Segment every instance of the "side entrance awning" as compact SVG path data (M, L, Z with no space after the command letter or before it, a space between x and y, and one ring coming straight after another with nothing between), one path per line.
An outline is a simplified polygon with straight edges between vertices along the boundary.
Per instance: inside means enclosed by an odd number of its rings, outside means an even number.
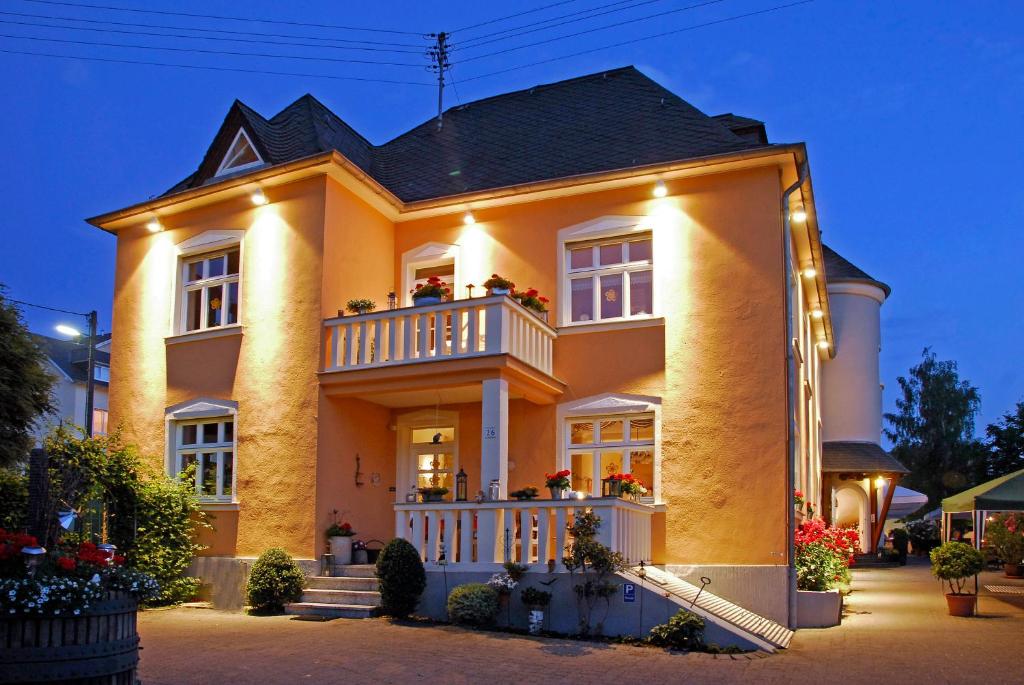
M879 474L906 474L910 471L896 459L877 444L869 442L839 441L823 442L822 465L822 472L829 473L861 474L868 476Z

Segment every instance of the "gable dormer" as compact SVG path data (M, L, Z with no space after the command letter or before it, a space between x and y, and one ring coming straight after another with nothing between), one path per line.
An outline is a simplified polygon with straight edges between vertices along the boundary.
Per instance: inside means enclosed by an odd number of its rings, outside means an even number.
M219 176L264 164L265 160L260 156L244 128L240 127L214 175Z

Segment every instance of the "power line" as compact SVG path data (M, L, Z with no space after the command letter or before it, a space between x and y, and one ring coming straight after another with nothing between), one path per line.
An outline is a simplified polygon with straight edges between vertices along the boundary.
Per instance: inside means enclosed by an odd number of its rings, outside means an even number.
M463 79L463 83L506 73L530 67L549 63L613 48L615 48L668 36L764 14L811 3L815 0L798 0L798 1L720 19L673 30L645 36L638 38L598 47L516 66Z
M576 0L560 0L562 1L549 4L544 6L497 18L485 21L456 29L450 33L453 33L464 31L496 23L528 14L534 13L555 7L578 1Z
M399 50L371 47L322 45L283 41L273 41L265 39L243 38L234 38L218 36L193 36L185 34L175 34L112 28L69 26L34 22L0 19L0 24L8 24L12 25L105 33L113 33L131 35L189 39L194 40L221 41L277 45L326 49L397 53L416 54L424 54L424 50ZM0 10L0 15L8 14Z
M0 53L55 58L70 60L81 60L108 63L153 66L196 70L226 72L279 76L328 79L333 80L435 87L433 83L348 76L290 72L230 67L222 67L154 62L150 61L87 56L67 55L29 51L12 50L0 47Z
M181 30L195 32L251 36L265 38L279 38L320 41L334 43L341 43L357 45L414 48L416 52L421 52L423 46L419 44L361 40L354 40L318 37L309 35L283 34L233 30L220 28L214 29L210 28L127 22L103 19L104 20L75 17L69 17L27 13L0 11L0 15L13 16L25 18L53 20L106 25L173 30ZM331 44L324 47L336 47Z
M666 16L721 3L727 0L707 0L697 3L678 8L636 18L579 31L534 42L507 48L466 58L460 61L464 63L521 50L562 40L609 29L616 29L623 26Z
M632 9L663 0L618 0L614 2L587 9L505 29L467 39L466 43L456 43L460 49L467 49L539 31L543 31L567 24L583 21L605 15Z
M316 23L299 22L287 20L254 18L219 15L211 15L164 10L145 9L82 3L62 0L24 0L22 1L42 4L93 9L150 14L231 21L239 21L298 26L318 28L384 33L406 35L422 36L422 32L415 32L399 30Z
M0 38L6 38L79 45L179 52L209 54L245 57L254 57L340 63L365 64L379 66L397 66L423 68L423 64L325 57L312 56L282 55L270 53L255 53L234 51L212 50L200 48L184 48L168 46L135 45L129 44L40 37L36 36L23 36L0 33Z

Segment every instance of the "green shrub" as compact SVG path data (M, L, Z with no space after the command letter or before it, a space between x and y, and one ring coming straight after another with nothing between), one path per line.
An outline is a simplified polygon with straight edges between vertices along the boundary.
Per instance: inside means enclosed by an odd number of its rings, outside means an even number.
M28 498L27 475L10 469L0 468L0 529L5 529L9 531L18 531L25 527Z
M481 626L489 625L493 622L499 610L499 602L498 593L488 585L480 583L471 583L458 586L452 590L447 599L447 609L450 620L454 623Z
M376 561L376 574L379 581L382 613L396 617L406 617L414 611L426 586L426 576L422 561L412 544L402 538L394 538L384 548Z
M270 548L262 553L251 569L246 588L248 601L254 610L260 613L281 613L285 604L297 601L301 597L305 583L305 576L289 554L279 548Z
M696 614L680 609L667 623L656 626L650 630L649 643L659 646L675 649L695 650L703 647L704 620Z
M952 594L963 594L963 588L968 578L981 572L984 567L984 558L981 552L962 542L950 541L932 550L930 554L933 575L947 583Z

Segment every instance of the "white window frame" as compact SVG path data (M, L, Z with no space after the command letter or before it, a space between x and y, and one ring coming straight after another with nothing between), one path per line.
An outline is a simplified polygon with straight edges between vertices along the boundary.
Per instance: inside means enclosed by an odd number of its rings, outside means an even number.
M559 429L557 469L572 469L572 452L583 451L594 452L592 472L596 475L600 474L600 451L623 452L623 472L628 472L630 449L651 447L654 456L653 473L653 483L645 483L651 491L648 496L655 505L662 503L661 398L647 396L613 393L605 393L558 405L556 413ZM653 417L653 446L649 440L611 443L596 443L592 445L571 445L571 424L575 422L595 421L595 441L599 439L599 427L596 423L602 420L624 420ZM600 496L601 490L600 478L595 478L591 494Z
M201 502L212 504L237 503L238 455L237 447L238 437L237 402L202 399L167 408L166 414L167 455L165 460L167 474L176 479L183 468L184 456L195 454L197 467L195 483L197 496ZM218 424L217 442L183 445L182 438L185 425L197 425L197 441L201 440L202 425L212 423ZM203 453L217 453L216 483L214 495L202 494L202 481ZM231 495L224 495L224 462L227 451L232 455ZM232 440L224 440L224 423L229 422L233 423Z
M451 299L460 299L463 295L463 279L460 272L460 247L455 244L448 244L433 242L421 245L402 254L402 283L400 300L404 306L413 306L412 296L409 291L419 282L424 282L425 279L415 279L415 273L418 269L441 266L449 264L453 265L453 282L449 283L451 291Z
M221 176L226 174L233 173L265 164L258 150L251 139L242 127L240 127L228 148L214 176ZM227 166L229 161L228 157L238 142L243 137L257 158L257 161L233 166Z
M177 255L175 268L174 295L174 314L169 336L196 336L241 328L244 320L244 294L245 272L244 263L245 253L243 241L244 231L238 230L210 230L182 242L176 246ZM222 283L226 285L232 282L238 282L238 309L236 322L210 327L201 327L190 331L186 329L187 307L186 291L201 287L205 289L201 301L201 323L205 321L207 313L206 289L210 286ZM187 270L190 263L224 254L237 249L239 253L239 265L238 274L207 279L187 285Z
M558 294L559 325L563 327L586 326L648 320L660 316L656 253L657 245L655 232L646 217L630 216L607 216L558 230L559 267ZM599 266L599 249L601 245L623 241L623 257L627 256L625 243L646 238L651 240L652 252L650 261L625 262L606 266ZM601 291L600 282L601 276L622 274L622 317L600 318ZM638 271L651 271L652 311L643 314L631 315L629 274ZM588 274L592 280L593 301L592 305L594 318L587 321L573 321L571 281L579 279L583 274ZM581 243L590 243L593 251L592 267L571 269L570 250Z
M396 421L397 435L396 488L396 500L402 502L412 487L418 485L418 454L428 451L419 449L429 444L412 442L412 429L432 428L447 426L453 427L453 438L450 442L442 443L446 451L453 454L452 477L453 488L449 494L454 501L454 476L460 471L459 444L459 412L450 410L421 410L400 415ZM436 446L428 445L434 452L438 451Z
M94 380L96 381L109 383L110 379L110 369L108 365L102 364L94 364Z

